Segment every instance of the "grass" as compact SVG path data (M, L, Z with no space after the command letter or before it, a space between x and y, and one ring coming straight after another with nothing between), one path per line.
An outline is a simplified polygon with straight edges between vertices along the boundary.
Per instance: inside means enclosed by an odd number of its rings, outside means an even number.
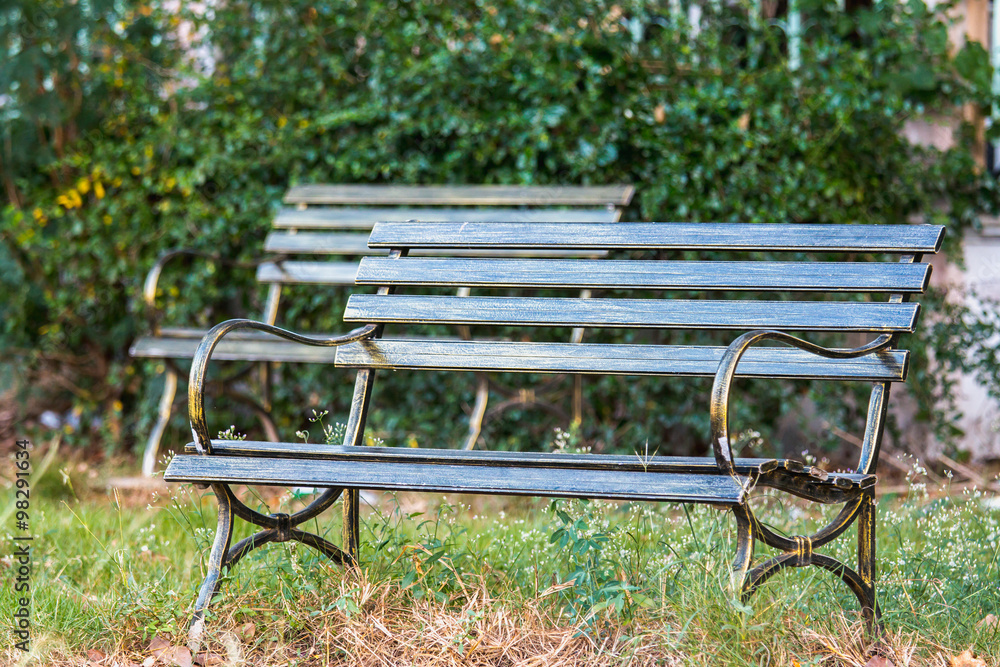
M363 568L345 572L300 544L269 545L250 554L225 581L208 619L207 646L221 664L355 665L865 665L872 650L858 620L856 601L838 581L815 567L779 574L744 606L724 592L735 534L730 514L705 507L448 496L379 495L367 509L362 531ZM14 650L10 627L0 628L0 662L7 664L85 664L88 649L109 656L102 664L142 664L154 639L181 644L216 522L212 494L177 484L164 493L103 491L102 477L87 462L52 459L44 471L37 451L32 481L33 567L33 650L29 656ZM947 665L947 658L971 647L991 665L1000 665L1000 625L982 620L1000 612L1000 511L975 490L926 489L917 478L906 497L883 497L879 507L879 590L888 632L883 651L898 665ZM759 494L754 508L776 528L801 534L817 528L836 508L818 513L801 504ZM277 489L246 490L248 502L293 509L302 503ZM13 563L6 558L0 607L14 609ZM339 520L334 512L309 528L338 544ZM853 563L853 530L823 551ZM3 512L2 554L13 552L11 514ZM236 539L250 533L240 522Z

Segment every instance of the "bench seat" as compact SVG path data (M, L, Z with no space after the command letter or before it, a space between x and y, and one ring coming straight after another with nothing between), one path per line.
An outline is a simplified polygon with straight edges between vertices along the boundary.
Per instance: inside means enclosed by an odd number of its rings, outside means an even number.
M600 455L557 453L329 445L312 443L212 440L213 455L219 457L310 460L321 466L325 461L365 462L380 464L385 462L428 465L460 466L534 468L550 468L564 470L639 472L674 474L719 475L718 465L713 457L700 457L624 455ZM788 459L738 458L733 462L737 476L755 479L759 485L768 486L794 478L806 497L813 499L824 493L832 498L823 497L820 502L840 502L875 484L877 476L853 473L832 473ZM184 468L175 468L172 463L165 475L165 481L209 481L217 471L207 472L199 479L174 477ZM194 443L188 443L184 450L186 455L197 455ZM262 483L256 475L239 483ZM179 465L200 466L197 460ZM489 493L479 488L476 493Z
M488 458L479 463L447 463L429 460L410 462L398 456L369 461L347 458L310 459L306 458L272 458L263 466L260 457L246 456L205 457L195 454L174 456L164 477L169 482L215 482L290 486L345 487L381 490L399 490L579 498L603 497L611 499L684 502L735 505L741 503L751 484L749 477L723 475L718 472L702 473L649 472L644 470L587 467L559 468L505 463L490 465Z

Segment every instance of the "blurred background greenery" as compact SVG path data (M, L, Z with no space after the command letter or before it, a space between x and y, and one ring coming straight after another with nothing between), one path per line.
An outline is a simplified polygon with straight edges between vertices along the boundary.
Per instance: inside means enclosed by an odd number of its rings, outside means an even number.
M256 257L284 189L295 183L377 183L636 184L637 196L623 220L854 223L928 222L948 225L947 257L960 263L962 231L1000 207L1000 188L972 157L977 141L972 124L961 125L949 150L911 144L902 131L909 120L950 118L964 105L992 106L990 58L979 44L950 45L944 3L932 13L921 0L844 8L834 1L801 0L804 25L799 64L790 68L781 2L762 15L749 3L706 3L695 27L673 4L652 1L232 0L216 3L122 0L9 0L0 10L0 175L4 200L0 218L0 388L0 430L31 430L44 409L65 415L66 442L120 452L141 447L155 418L158 364L129 360L128 343L146 330L139 291L144 275L159 254L173 247L197 248L244 260ZM974 372L997 394L1000 370L995 312L970 313L962 302L937 293L928 298L919 333L905 342L914 352L908 384L916 424L944 443L956 443L955 371ZM614 379L585 382L588 412L581 436L597 450L701 450L707 437L707 384ZM465 427L460 405L472 403L475 382L470 377L387 374L372 425L388 444L457 444ZM733 419L788 449L802 450L795 438L778 432L808 404L818 406L808 421L826 425L812 442L834 450L837 429L857 429L866 402L841 387L759 381L746 390ZM164 281L164 304L172 323L209 326L229 317L259 314L262 298L250 272L197 261ZM274 415L288 440L315 409L343 418L352 378L329 367L284 366L277 385ZM278 322L306 331L339 331L344 294L308 288L287 299ZM487 424L491 447L538 447L556 422L549 413L523 410ZM253 418L230 405L216 425L255 435ZM183 413L164 443L176 447L188 436ZM538 442L514 438L534 432Z

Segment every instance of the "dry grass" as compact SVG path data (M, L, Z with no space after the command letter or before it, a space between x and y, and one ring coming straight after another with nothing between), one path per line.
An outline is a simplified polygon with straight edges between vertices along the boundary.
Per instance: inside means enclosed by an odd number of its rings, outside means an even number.
M560 524L544 504L461 499L447 512L402 495L365 518L365 568L345 572L305 548L272 544L240 563L211 608L202 662L214 665L378 666L385 665L502 667L565 665L688 665L864 667L876 651L897 667L949 667L949 659L972 646L985 653L1000 646L1000 624L985 624L984 617L996 613L996 555L1000 512L982 505L976 493L953 497L920 497L882 508L879 585L890 628L881 645L873 647L840 583L814 568L785 574L754 597L749 612L732 607L724 591L732 535L727 517L707 509L687 515L672 510L599 504L563 506L590 527L580 535L607 534L600 561L615 566L593 585L567 585L574 556L551 540ZM24 657L11 647L9 631L0 627L0 664L137 666L156 657L156 666L184 657L185 629L214 525L214 499L188 488L172 488L168 495L140 489L107 493L89 481L91 469L63 460L33 480L40 496L32 515L45 532L36 543L33 655ZM623 611L598 607L597 584L611 580L628 582L654 602L650 605L630 600ZM777 505L766 512L805 530L821 518L798 514L797 505ZM260 490L246 498L279 503L277 497ZM567 605L589 600L579 618ZM10 588L0 589L0 608L7 608ZM997 656L984 656L983 666L1000 667ZM316 528L337 534L337 521ZM375 547L381 539L392 536L389 546ZM284 498L285 507L302 503Z

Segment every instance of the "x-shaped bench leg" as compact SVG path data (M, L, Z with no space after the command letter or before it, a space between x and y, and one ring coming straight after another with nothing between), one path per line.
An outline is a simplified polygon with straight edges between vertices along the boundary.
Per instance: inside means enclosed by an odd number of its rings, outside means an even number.
M341 494L342 489L329 489L304 509L292 515L282 513L265 515L251 509L237 499L227 484L212 484L219 505L217 530L207 564L207 573L200 588L189 630L188 646L193 655L199 651L204 630L205 614L212 599L218 592L223 569L228 570L255 548L274 542L298 541L316 549L337 563L354 562L348 553L317 535L296 529L296 526L314 518L331 506ZM237 516L264 529L230 547L233 529L233 521Z
M733 508L737 524L737 554L733 564L732 579L733 587L745 602L771 577L785 568L815 565L836 574L847 585L857 598L868 630L878 636L884 632L875 589L875 566L876 544L875 531L876 503L872 489L866 489L855 499L848 502L838 516L827 526L813 535L786 537L777 534L761 524L746 503ZM858 528L857 542L858 571L832 557L814 552L814 547L822 546L836 538L856 521ZM783 552L751 569L756 539Z

